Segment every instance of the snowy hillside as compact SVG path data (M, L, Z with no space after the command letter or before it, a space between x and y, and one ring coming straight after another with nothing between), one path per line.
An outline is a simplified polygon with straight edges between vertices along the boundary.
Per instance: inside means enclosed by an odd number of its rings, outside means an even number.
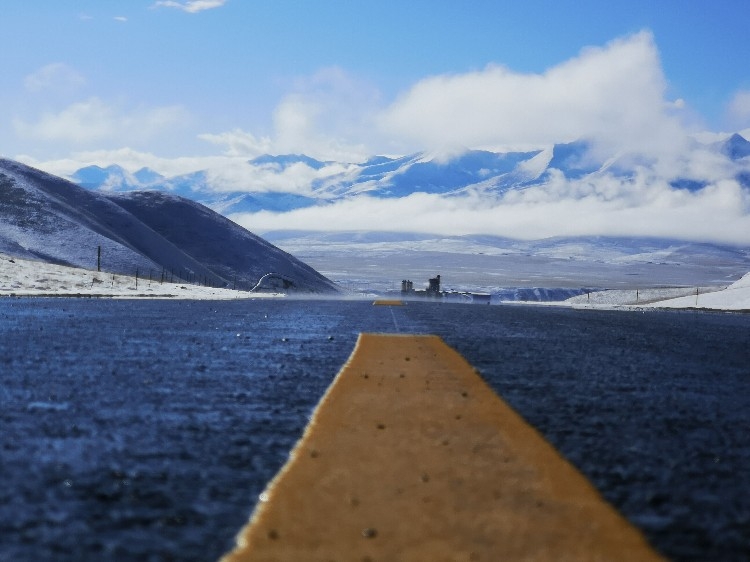
M660 308L683 309L689 308L713 310L740 311L750 311L750 273L746 273L742 278L727 286L721 287L695 287L636 290L609 290L580 295L568 299L562 304L581 308L610 308L627 309Z
M67 181L9 160L0 160L0 252L12 256L59 264L95 269L101 247L101 270L124 274L168 272L172 278L201 281L216 286L251 288L267 273L277 274L268 281L302 291L323 292L336 291L335 285L308 266L216 213L188 200L158 192L139 192L120 195L87 190Z
M737 310L750 311L750 272L724 289L701 294L699 290L692 294L671 299L662 300L651 304L651 306L662 308L693 308L727 310Z
M227 282L255 283L264 275L272 272L292 281L300 288L304 287L318 291L331 291L335 289L332 283L305 264L259 237L240 227L228 219L202 205L186 199L155 191L142 191L123 194L112 194L108 198L124 209L176 247L188 254L211 272Z

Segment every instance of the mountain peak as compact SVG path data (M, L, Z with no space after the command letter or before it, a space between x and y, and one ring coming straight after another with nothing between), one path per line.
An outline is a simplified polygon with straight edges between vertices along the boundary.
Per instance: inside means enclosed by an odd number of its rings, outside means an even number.
M141 184L146 185L151 184L155 182L163 180L164 176L147 167L143 167L134 173L133 175Z
M275 155L265 154L248 161L252 165L271 165L278 166L284 169L294 164L302 163L313 169L318 170L324 167L326 163L302 154L295 154Z
M738 133L735 133L721 144L720 151L732 160L738 160L750 156L750 142Z
M91 165L77 170L71 177L72 181L84 187L92 189L100 188L104 186L110 187L116 184L119 185L125 182L129 174L125 169L115 163L104 168L97 165Z

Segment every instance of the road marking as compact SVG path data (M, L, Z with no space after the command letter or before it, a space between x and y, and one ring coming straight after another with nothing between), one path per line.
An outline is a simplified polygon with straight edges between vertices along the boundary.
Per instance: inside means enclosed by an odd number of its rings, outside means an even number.
M405 306L405 304L402 300L396 299L379 299L375 301L374 300L373 305L378 306L389 306L391 314L396 332L399 333L401 332L400 327L396 318L394 311L392 307L397 306Z
M394 325L396 332L401 332L400 328L397 321L393 308L390 308L390 312L394 323Z
M661 560L639 532L600 497L594 486L488 387L465 360L436 336L361 334L354 351L322 399L300 442L294 447L289 461L264 492L249 524L238 535L238 547L224 558L223 562L325 560L390 561L603 560Z

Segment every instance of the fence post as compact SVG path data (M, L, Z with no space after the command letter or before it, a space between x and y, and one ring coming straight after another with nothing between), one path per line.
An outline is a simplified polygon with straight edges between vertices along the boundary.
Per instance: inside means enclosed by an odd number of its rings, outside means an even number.
M97 271L100 272L101 272L101 247L99 244L97 252Z

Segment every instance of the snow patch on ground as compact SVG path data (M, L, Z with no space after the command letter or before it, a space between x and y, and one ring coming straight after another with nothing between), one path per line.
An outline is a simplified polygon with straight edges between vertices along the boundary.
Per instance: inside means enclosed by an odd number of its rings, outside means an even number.
M130 276L57 265L14 257L0 254L0 296L69 296L123 298L165 298L207 300L218 300L281 297L285 295L276 293L260 293L179 283L162 282L160 278L151 279L147 277L136 280L135 276Z
M650 305L661 308L697 308L727 310L745 310L750 311L750 272L736 282L721 290L705 294L699 292L695 295L686 296L657 302Z
M739 280L725 287L662 288L639 290L607 290L574 297L561 303L579 308L650 308L697 309L739 311L750 311L750 273L747 273Z

